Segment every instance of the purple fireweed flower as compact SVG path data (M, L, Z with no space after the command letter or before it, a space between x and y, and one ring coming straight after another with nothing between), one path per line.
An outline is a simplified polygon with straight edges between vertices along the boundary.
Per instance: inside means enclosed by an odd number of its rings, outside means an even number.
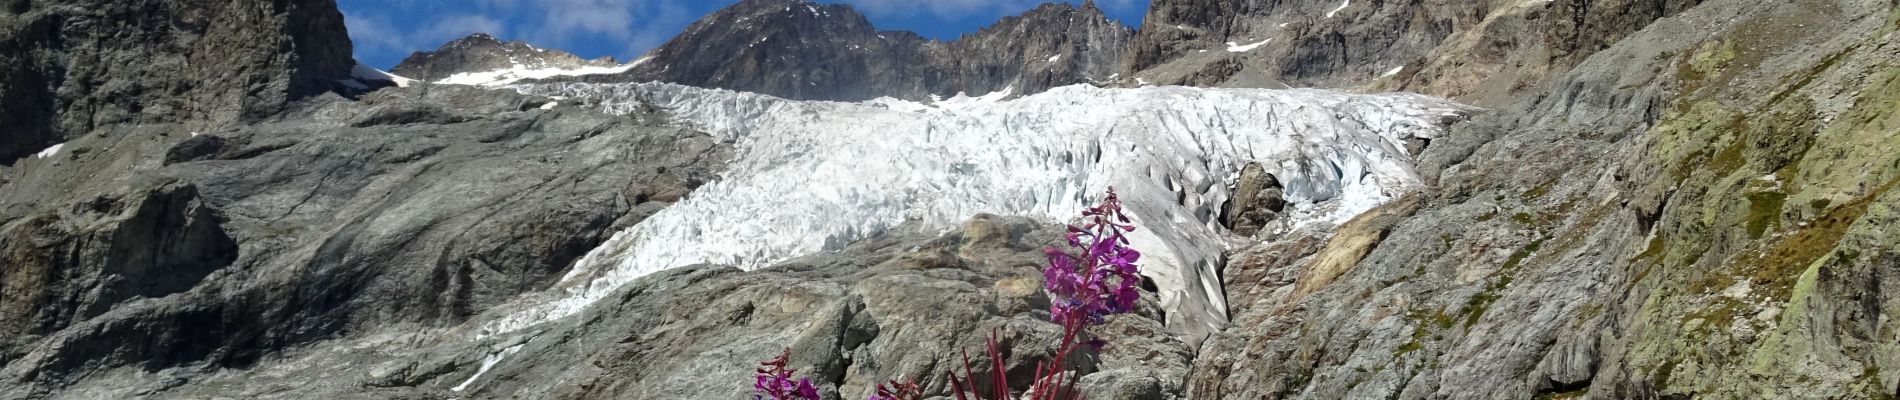
M923 400L923 391L921 386L908 379L901 381L894 379L882 384L878 384L875 388L874 393L866 400Z
M1120 202L1111 188L1101 204L1083 212L1085 222L1079 226L1071 225L1064 238L1072 249L1081 251L1079 255L1061 249L1045 248L1050 265L1044 271L1045 287L1053 296L1050 310L1052 320L1061 323L1066 321L1083 322L1087 325L1102 324L1106 316L1133 311L1139 298L1139 252L1129 247L1126 234L1136 228L1122 212Z
M761 362L761 366L756 372L754 390L759 393L754 396L754 400L819 400L818 389L807 379L792 380L792 376L796 371L787 367L789 363L789 349L776 358Z

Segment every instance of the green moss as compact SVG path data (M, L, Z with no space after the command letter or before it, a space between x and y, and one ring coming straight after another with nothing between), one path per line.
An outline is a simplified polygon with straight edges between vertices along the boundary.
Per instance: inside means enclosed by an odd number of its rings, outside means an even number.
M1701 308L1684 316L1681 321L1686 323L1692 320L1700 319L1704 322L1701 326L1703 331L1718 331L1728 329L1733 323L1737 314L1748 306L1736 299L1728 297L1715 297L1711 303Z
M1795 84L1788 86L1770 99L1769 104L1779 103L1801 89L1806 87L1819 76L1836 65L1846 55L1854 52L1859 48L1860 44L1853 44L1839 52L1830 55L1824 58L1821 63L1812 68L1797 73L1799 77Z
M1525 199L1537 199L1549 193L1554 187L1557 182L1556 180L1551 180L1522 193L1522 197Z
M1760 238L1769 227L1780 223L1780 213L1788 194L1775 191L1751 193L1745 196L1749 202L1748 211L1744 221L1745 228L1749 233L1751 238Z
M1837 244L1851 226L1865 213L1872 202L1892 188L1897 181L1891 181L1874 191L1851 202L1839 205L1800 228L1767 244L1764 251L1744 252L1733 260L1733 271L1745 276L1758 286L1769 290L1770 294L1779 297L1787 294L1796 276L1808 266L1835 248Z
M1651 238L1645 250L1633 258L1633 260L1642 260L1661 261L1661 258L1666 251L1667 247L1666 241L1662 235L1659 234Z
M1877 363L1869 363L1859 378L1858 386L1862 386L1864 392L1868 399L1873 400L1896 400L1895 394L1888 391L1880 376L1880 369Z
M1817 198L1810 201L1809 204L1810 210L1817 211L1825 211L1831 203L1831 200L1824 198ZM1899 163L1896 167L1900 167Z
M1512 215L1511 220L1520 224L1528 226L1537 226L1537 219L1529 213L1520 212Z
M1501 297L1501 291L1510 285L1523 261L1538 251L1547 238L1538 238L1509 256L1506 261L1500 268L1500 272L1497 278L1482 291L1468 299L1463 311L1464 320L1464 327L1468 328L1476 323L1483 314L1488 310L1488 306Z
M1395 349L1393 355L1395 359L1406 354L1422 349L1424 343L1428 338L1432 340L1443 340L1443 336L1434 333L1433 327L1439 330L1448 329L1454 325L1455 321L1440 308L1428 312L1421 310L1414 310L1405 314L1405 319L1409 321L1414 328L1411 340Z
M1502 268L1506 270L1512 270L1519 266L1525 259L1539 250L1546 239L1540 238L1534 240L1525 247L1512 254L1507 260ZM1504 278L1505 284L1509 284L1509 273Z
M1743 156L1744 140L1734 140L1720 151L1714 154L1708 161L1707 166L1718 175L1725 175L1738 169L1743 166L1745 160ZM1732 127L1730 132L1741 132L1746 131L1738 127ZM1740 119L1736 119L1735 125L1741 125Z
M1393 355L1396 358L1418 350L1422 348L1422 342L1417 339L1397 347Z
M1666 393L1668 389L1671 376L1674 370L1678 365L1678 361L1672 360L1662 364L1658 369L1652 379L1655 388L1660 392Z
M1588 386L1578 389L1560 392L1550 392L1537 394L1533 399L1536 400L1569 400L1582 399L1586 398L1589 391Z

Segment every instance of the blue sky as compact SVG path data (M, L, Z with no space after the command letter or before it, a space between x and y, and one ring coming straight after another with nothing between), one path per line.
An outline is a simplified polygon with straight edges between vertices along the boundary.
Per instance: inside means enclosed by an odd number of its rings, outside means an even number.
M704 15L735 2L731 0L338 0L353 40L358 60L386 70L414 51L434 49L443 43L476 32L486 32L507 40L524 40L539 47L566 50L586 58L612 56L626 61L664 42ZM824 3L844 3L853 5L881 29L914 31L926 36L949 39L990 24L1004 16L1018 14L1050 0L818 0ZM1149 0L1097 0L1097 5L1128 26L1138 25Z

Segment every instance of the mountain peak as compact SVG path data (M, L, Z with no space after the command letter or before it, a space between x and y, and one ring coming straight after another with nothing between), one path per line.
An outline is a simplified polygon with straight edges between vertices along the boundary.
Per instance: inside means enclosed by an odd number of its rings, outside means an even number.
M850 5L817 3L801 0L746 0L713 13L689 26L683 33L648 54L652 59L619 76L589 78L596 81L658 81L762 93L794 99L861 100L887 96L914 100L1009 91L1016 94L1036 93L1052 87L1105 80L1119 70L1121 53L1134 31L1111 21L1090 4L1046 3L949 42L933 41L908 31L880 31Z
M448 42L436 50L413 53L390 71L395 74L421 80L439 80L455 74L520 68L531 69L598 67L612 66L618 64L611 56L589 60L563 51L539 48L522 41L504 41L486 33L475 33L468 36Z

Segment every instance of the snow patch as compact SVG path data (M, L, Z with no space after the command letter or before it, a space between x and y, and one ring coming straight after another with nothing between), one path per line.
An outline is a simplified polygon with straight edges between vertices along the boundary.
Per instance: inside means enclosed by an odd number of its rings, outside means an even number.
M525 344L516 344L499 352L493 353L485 357L482 364L476 372L467 379L451 389L454 392L460 392L465 390L493 367L505 358L522 350Z
M1059 55L1054 55L1050 56L1047 60L1048 63L1054 63L1061 59L1061 55L1057 54Z
M1400 73L1404 70L1404 66L1399 66L1387 71L1387 72L1383 73L1380 77L1389 77L1394 76Z
M1254 43L1243 45L1238 45L1234 42L1227 42L1227 51L1234 53L1245 52L1250 51L1267 44L1273 40L1270 37L1269 39Z
M702 263L758 268L798 256L837 249L911 220L945 231L980 213L1026 216L1054 222L1069 221L1112 185L1143 228L1132 240L1144 253L1144 273L1156 281L1171 330L1197 338L1227 323L1217 271L1223 252L1246 241L1227 232L1218 221L1232 181L1247 162L1258 162L1285 184L1287 229L1338 223L1422 185L1403 146L1406 139L1440 137L1446 130L1438 121L1467 109L1448 101L1412 94L1354 94L1317 90L1214 89L1178 87L1107 89L1078 84L1012 100L1001 100L1014 88L975 98L958 96L955 107L925 108L890 98L858 103L792 101L763 95L656 83L600 84L560 83L516 87L526 94L583 98L610 113L625 114L649 104L670 110L676 122L735 143L735 156L724 175L642 222L616 234L583 258L553 289L562 299L534 305L483 325L477 337L505 333L574 314L634 279L661 270Z
M979 96L972 97L960 92L957 95L950 98L937 101L931 105L937 108L953 109L962 108L974 105L983 104L988 104L1000 102L1009 97L1014 91L1013 85L1000 90Z
M60 143L51 146L35 154L34 158L41 159L56 156L66 143Z
M610 67L585 67L568 69L558 68L530 68L517 65L513 68L492 71L455 74L437 81L435 83L476 86L500 86L513 84L519 81L529 79L542 79L565 76L579 76L605 74L613 74L625 72L649 60L650 56L628 64Z
M1350 4L1350 0L1343 0L1341 5L1334 9L1328 12L1325 17L1330 18L1334 17L1337 13L1347 8Z
M415 80L393 74L359 63L352 67L351 75L357 82L349 83L345 83L353 88L364 89L368 87L361 82L389 82L399 87L407 87L413 84Z

